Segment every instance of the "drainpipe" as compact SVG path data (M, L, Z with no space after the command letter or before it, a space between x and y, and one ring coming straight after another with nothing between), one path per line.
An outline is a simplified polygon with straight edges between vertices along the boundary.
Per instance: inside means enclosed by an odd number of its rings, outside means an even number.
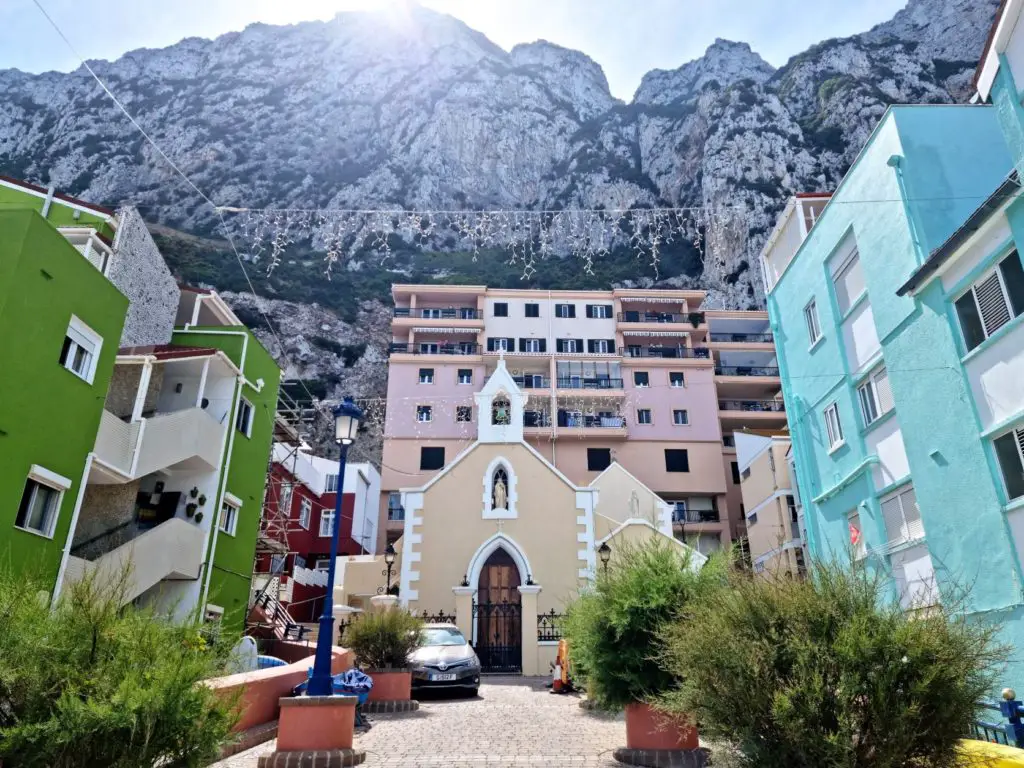
M55 585L52 592L51 609L55 607L62 590L63 582L72 546L72 542L75 534L89 474L95 454L91 451L87 456L80 482L79 490L62 554Z
M47 190L47 194L41 212L42 217L46 220L55 195L55 186L51 184Z
M905 214L907 218L911 237L914 246L915 256L918 266L924 263L928 254L925 253L914 211L911 205L906 186L906 182L903 171L904 157L894 153L887 161L887 165L894 169Z

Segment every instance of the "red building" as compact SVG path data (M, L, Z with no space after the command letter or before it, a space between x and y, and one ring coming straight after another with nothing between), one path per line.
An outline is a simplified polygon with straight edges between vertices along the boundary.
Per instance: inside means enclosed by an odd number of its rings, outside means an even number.
M254 589L263 590L267 585L296 623L312 623L318 620L326 592L332 530L337 499L337 461L314 456L283 444L275 444L272 465L264 504L262 537L264 542L279 542L277 547L262 547L256 558ZM371 464L348 464L346 470L340 525L339 555L375 554L381 476Z

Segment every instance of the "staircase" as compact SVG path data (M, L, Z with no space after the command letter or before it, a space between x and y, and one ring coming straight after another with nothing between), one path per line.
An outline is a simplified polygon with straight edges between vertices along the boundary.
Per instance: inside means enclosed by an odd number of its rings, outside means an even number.
M91 576L99 589L116 589L120 591L120 604L127 604L165 579L194 580L200 578L205 532L197 525L179 518L172 518L105 552L94 559L75 556L76 549L81 552L84 544L72 549L64 579L65 587ZM85 543L94 552L99 541L93 539Z
M199 470L212 470L219 467L225 427L202 408L187 408L179 411L157 415L134 422L125 422L107 410L103 411L94 451L99 459L129 480L139 478L156 471L175 466Z
M269 626L275 638L282 640L303 640L312 631L307 627L303 627L293 620L285 607L277 600L276 591L272 591L268 588L258 595L253 606L254 612L258 615L262 614L263 626Z

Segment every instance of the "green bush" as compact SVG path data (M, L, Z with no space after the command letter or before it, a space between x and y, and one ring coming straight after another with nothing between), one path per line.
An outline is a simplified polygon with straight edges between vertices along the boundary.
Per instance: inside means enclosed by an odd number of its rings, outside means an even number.
M365 668L376 670L403 669L408 668L408 657L421 643L421 633L423 622L406 611L398 609L364 614L345 629L343 643L354 652L358 663Z
M606 574L600 571L593 587L584 592L568 609L565 630L574 676L583 680L589 695L598 707L610 710L620 709L630 702L648 700L678 685L677 672L666 668L659 658L659 635L668 624L682 617L691 605L716 590L722 581L721 560L713 559L696 572L690 568L689 557L672 543L654 541L640 546L623 546Z
M956 742L966 732L979 698L984 698L994 685L993 671L1003 652L993 644L994 629L967 621L939 607L910 616L889 598L882 577L832 566L815 566L807 580L766 580L732 574L730 588L664 633L666 667L685 681L680 688L661 697L660 707L671 712L694 714L704 736L736 747L732 757L738 766L762 768L942 768L956 764Z
M184 768L207 765L216 759L235 722L235 701L218 699L213 690L198 682L223 674L232 643L227 637L209 645L196 622L174 624L150 611L121 606L116 588L101 590L88 581L70 587L52 611L44 598L52 584L36 578L11 575L0 567L0 758L5 768L136 768L160 765Z

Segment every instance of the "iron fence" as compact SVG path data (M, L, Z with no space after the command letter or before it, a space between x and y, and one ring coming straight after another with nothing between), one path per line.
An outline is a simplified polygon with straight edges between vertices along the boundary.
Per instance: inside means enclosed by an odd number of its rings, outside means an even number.
M716 366L715 371L716 375L735 376L756 376L779 377L779 368L768 366Z
M565 615L557 612L553 608L549 612L537 614L537 641L557 641L563 638Z
M999 712L1008 722L996 722L978 718L973 723L967 735L968 738L1020 748L1024 748L1024 722L1021 717L1024 713L1024 704L1016 698L1015 692L1011 689L1005 689L1003 693L1003 700L999 702L983 701L977 703L978 709Z

